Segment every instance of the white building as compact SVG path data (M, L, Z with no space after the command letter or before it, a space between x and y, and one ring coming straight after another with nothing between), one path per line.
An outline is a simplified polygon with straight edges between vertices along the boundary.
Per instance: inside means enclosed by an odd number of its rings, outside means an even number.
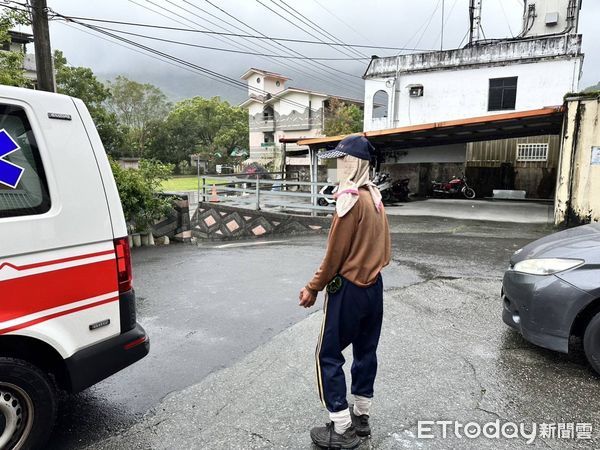
M450 50L372 59L364 76L365 82L364 131L390 128L515 111L521 111L562 104L564 95L578 90L583 57L581 50L581 35L576 33L581 0L524 0L523 32L516 38L493 40L475 40L464 48ZM474 0L473 4L480 8L482 0ZM373 108L377 103L388 106Z
M35 57L33 54L27 53L27 44L34 43L33 35L31 34L13 30L9 30L10 42L6 42L0 47L0 51L9 51L22 53L24 55L23 62L23 68L25 71L24 75L31 81L34 87L37 85L37 74L36 70Z
M323 136L326 111L332 98L338 99L345 103L353 103L362 107L361 101L331 95L304 89L285 86L289 78L282 75L264 70L251 68L240 78L247 81L249 98L239 106L248 108L249 118L249 137L250 155L246 163L257 162L267 166L272 165L273 170L279 171L282 163L282 146L280 139L308 138ZM308 156L291 157L287 156L286 166L309 166ZM288 155L308 148L300 147L294 144L287 143L286 148Z

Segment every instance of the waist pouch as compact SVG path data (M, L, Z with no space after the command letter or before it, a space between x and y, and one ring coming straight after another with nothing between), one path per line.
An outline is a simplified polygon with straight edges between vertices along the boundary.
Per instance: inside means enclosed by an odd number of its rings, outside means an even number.
M329 294L333 294L337 292L341 289L343 284L343 280L341 276L340 275L336 275L327 285L326 290Z

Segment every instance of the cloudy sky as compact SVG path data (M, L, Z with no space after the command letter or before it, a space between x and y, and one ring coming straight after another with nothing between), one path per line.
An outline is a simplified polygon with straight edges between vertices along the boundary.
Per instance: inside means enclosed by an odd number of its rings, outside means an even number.
M468 0L281 0L48 0L49 7L60 14L200 30L213 30L296 39L332 41L335 37L344 43L425 49L439 49L441 42L441 6L444 2L445 20L443 47L448 49L460 46L468 29ZM362 76L368 60L341 60L315 61L284 59L204 49L197 45L232 49L256 53L298 55L325 58L359 58L359 54L350 52L345 48L287 42L279 45L272 41L210 35L201 33L133 27L122 25L95 23L100 26L191 44L186 46L130 35L122 36L187 62L236 79L249 67L258 67L284 74L292 79L289 85L362 98ZM108 37L100 38L95 32L54 20L51 25L52 48L62 50L71 64L90 67L103 79L113 79L116 75L123 74L133 79L158 85L173 100L196 95L217 96L239 103L246 95L244 89L223 84L198 74L196 68L182 68L118 45ZM600 2L596 0L583 0L579 30L583 35L583 50L586 55L581 84L582 88L600 82L600 30L595 19L600 18ZM523 0L483 0L482 26L487 38L509 37L520 32ZM290 18L288 4L323 29L312 30L298 19ZM361 48L359 52L366 57L374 54L385 56L397 54L396 50ZM297 24L311 33L303 31L292 24ZM289 22L266 7L288 18Z

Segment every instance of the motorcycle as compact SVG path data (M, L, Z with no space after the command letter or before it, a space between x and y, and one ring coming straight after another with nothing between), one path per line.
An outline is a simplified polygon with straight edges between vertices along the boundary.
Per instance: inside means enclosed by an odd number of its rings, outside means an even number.
M454 177L448 182L431 181L431 189L433 196L443 196L450 197L462 194L467 199L474 199L476 196L475 190L468 186L466 177L462 176L463 177Z
M374 177L373 182L381 192L383 202L388 203L396 201L408 201L410 192L409 185L409 178L393 181L388 173L384 172L380 172Z

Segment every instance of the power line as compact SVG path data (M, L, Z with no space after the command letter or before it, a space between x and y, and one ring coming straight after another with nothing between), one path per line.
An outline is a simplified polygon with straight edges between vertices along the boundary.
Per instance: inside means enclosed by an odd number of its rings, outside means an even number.
M304 30L292 21L282 15L276 11L271 8L260 0L256 0L256 2L260 4L264 7L294 26L306 32L306 30ZM328 68L332 71L334 75L339 75L340 73L344 74L344 72L341 72L337 69L333 67L324 64L320 64L323 66ZM361 77L359 76L354 75L350 74L345 74L351 77L361 79Z
M295 61L290 61L296 65L292 66L284 63L284 66L289 68L293 71L301 73L311 78L316 79L327 84L329 80L318 75L307 71L305 65L299 63ZM200 11L207 13L216 18L227 25L243 32L245 31L225 20L207 12L207 11L192 3L185 0L184 1ZM287 49L286 51L288 55L297 55L299 54L288 47L278 44ZM343 83L344 86L352 91L356 90L356 86ZM262 44L262 42L258 44L262 49L270 50L270 48ZM222 12L234 18L221 8L216 7ZM236 19L239 22L248 28L252 28L250 26ZM243 36L243 39L252 43L253 42ZM207 2L212 6L215 6L211 2ZM321 69L317 64L316 68ZM304 54L299 56L304 57ZM278 55L283 56L279 53ZM306 57L305 59L310 59Z
M444 26L448 23L451 16L453 12L458 1L459 0L455 0L449 12L444 21ZM434 41L434 42L438 40L440 38L441 34L441 31L436 37Z
M206 30L209 29L199 23L177 13L169 10L163 6L157 4L151 0L147 0L145 1L156 6L159 8L184 19ZM282 65L298 72L300 72L310 77L314 77L314 74L304 70L304 66L300 64L301 69L294 69L287 63L278 62ZM174 4L171 0L166 1L176 6L186 12L196 17L200 17L194 13L181 6ZM239 49L240 45L246 49L251 49L247 45L237 43L230 37L224 37L228 40L234 42L235 46ZM359 89L356 85L352 85L345 81L341 83L348 89L353 90ZM308 63L315 66L325 72L329 72L326 70L319 67L326 64L313 62L312 61ZM344 72L340 72L335 75L344 74ZM163 16L165 15L157 12L155 12ZM294 64L299 65L295 61ZM328 73L329 76L332 73ZM328 80L322 80L326 82Z
M301 43L315 45L325 45L342 46L343 44L332 42L323 42L299 39L254 35L199 30L191 28L184 28L172 27L161 25L112 20L78 16L64 16L70 19L84 21L117 24L131 26L188 32L212 35L216 35L238 37L243 37L253 39L279 41L284 42ZM365 48L389 50L400 51L431 51L434 49L426 48L400 47L369 45L357 44L346 44L346 46L358 48ZM153 10L138 4L152 12L157 12ZM134 3L133 0L128 0Z
M511 27L510 22L504 7L502 0L499 0L498 3L499 3L504 17L508 26L511 37L515 38L514 37L514 34Z
M166 59L195 70L203 75L220 82L245 91L249 89L262 95L269 94L266 91L246 84L240 81L185 60L125 38L119 36L107 31L103 30L96 26L72 20L65 16L56 13L54 14L68 21L92 30L145 51L161 57L162 60ZM281 98L279 100L282 102L305 109L307 106L289 99ZM312 107L311 110L317 112Z
M349 29L367 41L372 43L369 38L364 35L359 31L346 22L341 19L334 13L317 0L312 0L330 15L336 19L336 20L344 25ZM352 47L354 47L350 45L346 46Z
M306 57L298 56L290 56L274 54L270 54L251 52L240 50L221 48L174 40L168 39L137 33L106 27L102 27L98 26L97 28L104 30L127 35L139 37L169 43L186 46L224 52L229 52L257 56L262 56L272 58L317 60L334 61L355 61L363 59L370 59L369 57L363 58L358 58L354 57L350 58Z
M440 4L442 0L438 0L438 1L435 8L428 20L427 23L415 45L416 46L418 46L428 29L433 19L439 8Z
M312 20L305 15L301 13L296 9L289 4L284 0L277 0L282 4L288 8L287 13L293 15L305 24L318 33L321 33L339 43L343 44L345 43ZM355 55L365 57L368 56L350 47L347 50L351 52ZM318 36L318 40L322 41L322 39ZM344 51L347 48L344 44ZM270 1L274 4L274 0ZM338 49L333 47L331 48Z
M60 21L59 24L63 25L75 30L89 35L95 38L103 40L110 43L135 52L152 58L165 63L182 69L195 74L198 75L198 71L194 70L190 68L176 63L146 52L140 50L132 46L121 43L121 42L109 39L89 31L76 27L72 25L67 22ZM231 85L224 81L206 74L202 75L206 77L215 81L220 82L229 86Z

